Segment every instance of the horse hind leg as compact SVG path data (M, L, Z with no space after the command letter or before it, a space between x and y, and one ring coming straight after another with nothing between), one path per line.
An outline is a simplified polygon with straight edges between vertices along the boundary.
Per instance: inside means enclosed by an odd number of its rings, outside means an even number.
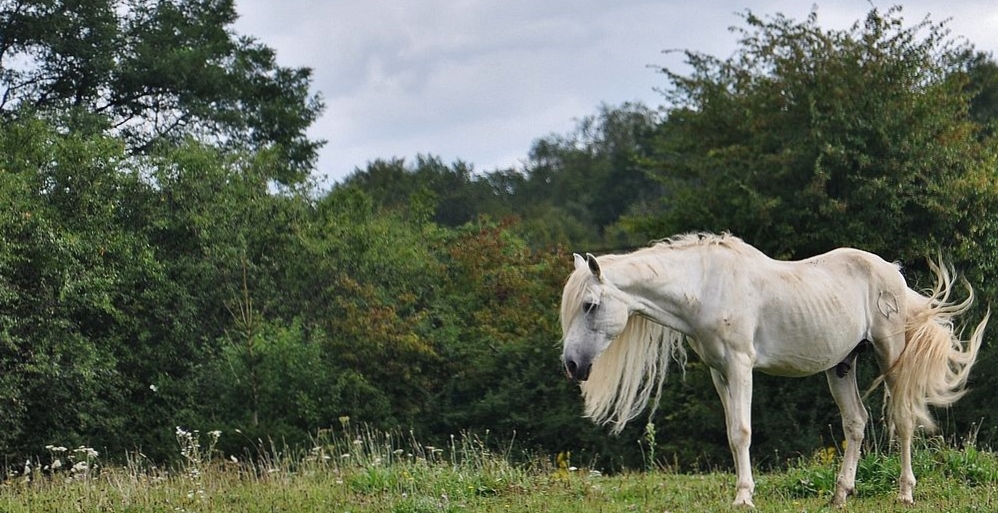
M874 389L882 380L888 391L888 408L890 420L900 451L900 467L898 502L909 505L914 503L913 491L917 482L912 467L912 447L915 424L910 412L899 405L897 401L904 401L904 392L898 389L898 379L896 368L905 349L906 342L904 334L892 335L888 334L874 339L878 341L873 345L882 374L874 383Z
M840 470L837 477L835 493L831 501L834 506L844 506L847 497L853 494L855 489L855 477L860 456L860 452L868 419L868 414L862 402L856 379L855 361L857 352L853 351L848 358L838 365L826 371L826 377L832 395L840 410L845 438L844 453Z

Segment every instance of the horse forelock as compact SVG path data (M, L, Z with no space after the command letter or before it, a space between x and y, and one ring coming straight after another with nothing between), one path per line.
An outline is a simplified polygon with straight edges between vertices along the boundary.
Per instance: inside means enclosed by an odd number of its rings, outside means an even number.
M569 276L564 287L561 307L560 312L560 319L563 331L563 335L567 332L568 326L574 316L581 310L586 294L589 290L593 279L592 273L587 269L576 269ZM618 259L618 255L605 255L598 258L601 265L611 264ZM601 296L597 296L592 300L598 304Z
M562 327L563 337L567 334L568 326L575 314L580 311L588 283L589 271L578 269L568 276L569 277L564 288L562 302L560 312L560 322Z

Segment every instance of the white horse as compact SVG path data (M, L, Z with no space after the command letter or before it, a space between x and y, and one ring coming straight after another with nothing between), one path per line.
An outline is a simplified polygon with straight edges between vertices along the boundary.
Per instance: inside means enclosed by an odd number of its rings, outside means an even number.
M858 345L870 342L882 373L874 385L886 382L888 416L900 444L901 470L898 501L912 504L915 479L911 464L911 440L915 427L935 428L928 406L946 406L960 398L982 340L990 311L964 342L954 331L953 319L971 308L974 293L967 283L968 298L958 303L950 302L951 274L947 266L931 264L938 282L928 297L908 288L898 266L864 251L842 248L801 261L776 261L731 235L688 234L625 255L575 256L575 268L564 289L560 315L564 338L563 361L568 375L581 382L587 416L620 432L661 390L670 358L685 364L684 339L708 366L725 411L727 431L737 476L734 504L751 506L754 487L749 456L753 368L772 375L798 377L824 371L832 394L840 410L847 441L832 503L841 506L852 492L868 415L857 387L855 361Z

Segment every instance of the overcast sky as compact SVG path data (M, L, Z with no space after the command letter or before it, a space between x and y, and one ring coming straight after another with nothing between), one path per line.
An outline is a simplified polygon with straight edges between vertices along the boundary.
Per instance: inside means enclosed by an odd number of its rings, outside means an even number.
M845 29L865 16L874 4L883 11L893 4L858 0L803 1L673 0L282 0L235 0L240 18L233 29L239 34L252 36L276 51L280 65L313 68L313 89L324 98L326 109L309 134L326 141L315 173L333 183L378 158L403 157L410 161L418 154L434 154L448 163L460 159L483 171L522 165L534 140L548 135L572 132L578 119L596 113L601 103L615 106L632 100L659 108L663 98L654 90L667 84L656 68L682 69L682 55L662 52L669 49L691 49L724 58L730 56L736 47L736 35L728 31L731 26L744 26L737 14L748 9L759 15L781 14L802 21L816 4L819 24L826 29ZM947 20L953 36L963 36L979 50L998 54L998 0L917 0L904 3L903 18L912 25L929 15L934 22Z

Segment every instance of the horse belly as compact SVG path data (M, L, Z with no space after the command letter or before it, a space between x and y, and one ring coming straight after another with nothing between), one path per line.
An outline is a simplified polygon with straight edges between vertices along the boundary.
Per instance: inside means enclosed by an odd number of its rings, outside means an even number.
M854 320L846 319L838 319L837 321L804 325L796 323L777 323L768 327L762 326L757 330L754 342L755 350L755 369L768 374L789 377L801 377L824 371L843 361L849 354L866 336L863 326Z

